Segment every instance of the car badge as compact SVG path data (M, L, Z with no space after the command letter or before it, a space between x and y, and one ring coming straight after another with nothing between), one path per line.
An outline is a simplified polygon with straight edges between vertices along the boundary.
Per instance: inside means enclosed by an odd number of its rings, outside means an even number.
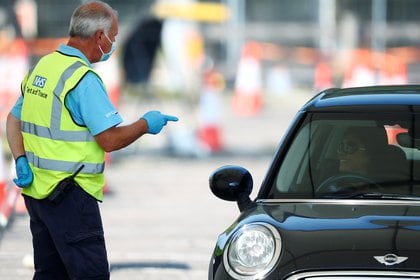
M402 263L403 262L409 258L407 257L398 256L394 254L387 254L383 256L374 256L375 259L382 264L386 265L387 266L398 264Z

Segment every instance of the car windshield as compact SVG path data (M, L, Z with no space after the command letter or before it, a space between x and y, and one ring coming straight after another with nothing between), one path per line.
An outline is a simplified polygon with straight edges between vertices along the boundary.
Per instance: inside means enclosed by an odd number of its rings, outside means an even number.
M415 199L420 193L420 124L418 115L407 113L321 113L308 113L306 117L283 156L269 192L267 198L398 198Z

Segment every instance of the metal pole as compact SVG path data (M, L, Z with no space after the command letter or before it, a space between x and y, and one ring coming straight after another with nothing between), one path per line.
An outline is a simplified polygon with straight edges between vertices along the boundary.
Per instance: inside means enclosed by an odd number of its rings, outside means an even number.
M386 48L386 24L387 4L387 0L372 0L372 32L371 36L372 36L371 46L373 51L383 52Z
M235 70L237 65L244 39L245 17L245 10L246 0L226 0L226 4L230 11L230 18L227 24L226 45L227 67L231 70Z
M381 68L383 61L383 57L386 47L386 17L387 9L386 4L387 4L386 0L372 0L372 11L371 46L372 50L374 53L374 65L377 70ZM376 73L375 79L375 83L378 83L379 81L378 73Z
M322 53L326 55L333 53L335 51L336 45L335 39L336 37L336 0L319 0L319 10L318 14L319 18L319 30L320 34L319 39L319 47Z

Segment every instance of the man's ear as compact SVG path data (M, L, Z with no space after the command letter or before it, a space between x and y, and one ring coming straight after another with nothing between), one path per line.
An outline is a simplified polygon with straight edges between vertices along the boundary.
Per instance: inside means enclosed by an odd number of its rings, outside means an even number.
M104 33L103 30L97 30L94 34L94 36L96 44L99 44L101 42L102 38L103 35L104 37Z

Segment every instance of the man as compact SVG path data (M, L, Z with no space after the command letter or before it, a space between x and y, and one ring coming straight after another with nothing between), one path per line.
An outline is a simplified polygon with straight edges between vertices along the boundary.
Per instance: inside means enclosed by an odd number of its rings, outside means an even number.
M30 226L33 239L35 270L34 279L109 279L109 268L98 201L102 201L104 180L104 154L127 146L146 133L158 134L169 121L178 121L176 117L164 115L157 111L146 112L138 121L126 126L118 126L123 120L109 100L102 81L92 68L90 64L106 60L114 50L118 31L117 12L108 5L99 0L81 5L75 10L71 18L69 32L70 37L66 45L61 45L57 51L43 57L25 77L21 86L22 94L9 114L6 125L8 142L16 162L17 178L13 180L21 188L30 218Z

